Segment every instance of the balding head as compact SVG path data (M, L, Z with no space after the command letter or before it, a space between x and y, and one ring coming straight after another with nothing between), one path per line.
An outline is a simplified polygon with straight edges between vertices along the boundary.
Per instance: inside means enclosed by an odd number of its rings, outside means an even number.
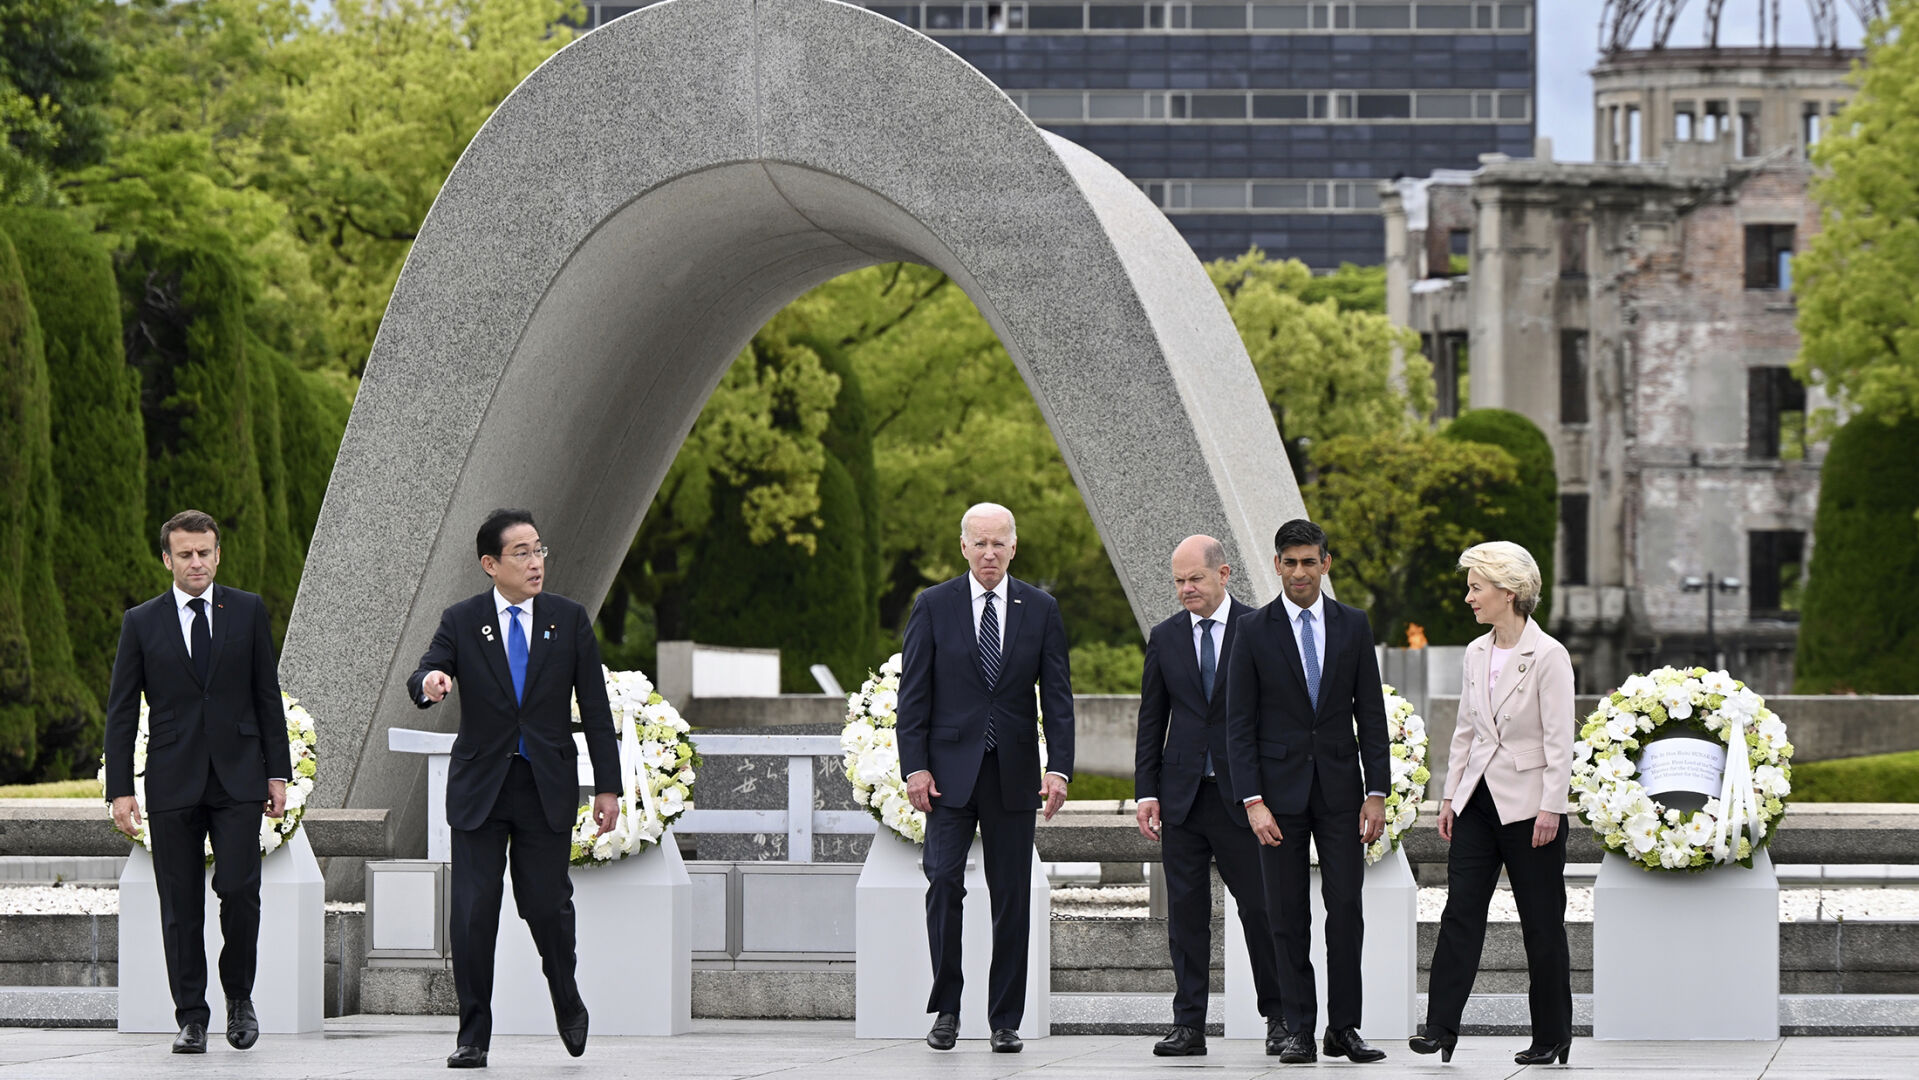
M1223 545L1215 538L1205 535L1193 535L1184 540L1174 549L1171 564L1178 599L1186 609L1203 617L1214 616L1226 598L1230 567L1226 562Z

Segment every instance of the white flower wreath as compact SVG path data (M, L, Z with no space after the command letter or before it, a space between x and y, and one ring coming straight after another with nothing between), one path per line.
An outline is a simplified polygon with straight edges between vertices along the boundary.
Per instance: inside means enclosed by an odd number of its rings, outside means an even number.
M690 726L656 690L643 671L614 672L603 668L611 711L620 740L622 786L619 821L609 833L599 835L590 803L581 805L571 837L571 864L579 867L605 865L637 853L658 842L672 823L693 806L692 795L699 760L689 735ZM580 721L577 697L572 704L575 723Z
M1652 870L1700 870L1732 861L1750 868L1755 850L1767 844L1791 790L1791 745L1784 722L1766 707L1763 698L1722 670L1663 668L1627 679L1584 723L1575 745L1571 787L1581 815L1606 847ZM1720 795L1692 812L1668 807L1647 793L1636 776L1641 749L1661 728L1684 727L1711 735L1728 748Z
M1386 833L1366 848L1367 865L1375 864L1400 846L1402 835L1416 822L1430 773L1427 763L1428 739L1425 722L1410 701L1398 695L1393 685L1382 684L1387 719L1390 753L1391 789L1385 799Z
M853 693L848 695L848 716L841 735L845 772L852 785L854 801L865 808L884 826L911 843L924 844L926 814L912 807L901 772L897 734L897 708L902 656L896 652ZM1039 748L1043 769L1048 758L1043 723L1039 725Z
M283 692L282 696L293 774L288 780L285 813L278 819L263 817L260 834L261 854L268 854L280 847L298 831L314 788L317 771L317 734L313 718L295 699ZM141 818L137 840L145 850L151 851L151 835L147 819L145 779L148 759L149 707L143 693L140 700L139 720L133 755L135 795ZM104 753L98 775L104 791L106 777ZM209 838L205 857L211 862L212 852Z

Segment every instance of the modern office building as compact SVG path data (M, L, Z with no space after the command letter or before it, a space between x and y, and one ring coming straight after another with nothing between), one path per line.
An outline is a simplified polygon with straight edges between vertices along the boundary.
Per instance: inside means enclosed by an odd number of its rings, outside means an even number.
M1139 0L975 0L961 3L868 2L862 5L930 35L988 75L1039 124L1103 157L1144 188L1203 259L1237 256L1253 246L1327 270L1343 262L1378 265L1385 251L1377 182L1447 168L1473 168L1482 152L1531 153L1535 129L1535 0L1293 0L1146 2ZM631 5L588 4L592 27L637 9Z

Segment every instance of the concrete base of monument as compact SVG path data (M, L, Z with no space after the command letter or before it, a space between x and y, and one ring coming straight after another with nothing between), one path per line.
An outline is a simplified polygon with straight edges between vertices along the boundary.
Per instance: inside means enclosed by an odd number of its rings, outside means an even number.
M571 873L576 921L577 982L590 1015L592 1035L633 1036L682 1035L691 1029L692 885L670 829L661 843L610 866L574 869ZM557 1035L554 1010L539 957L525 923L516 915L509 885L502 911L497 944L493 1013L495 1035Z
M1750 870L1733 865L1696 873L1649 872L1612 853L1605 857L1593 888L1593 1030L1598 1039L1665 1040L1772 1040L1780 1033L1779 887L1769 856L1762 848Z
M856 888L856 927L857 945L855 1031L858 1038L915 1038L925 1036L934 1018L925 1011L932 984L925 909L926 880L921 863L921 849L883 829L875 837ZM967 862L962 948L964 981L961 1009L961 1039L988 1038L987 991L991 954L991 921L981 842L975 837ZM1019 1030L1023 1039L1038 1039L1051 1034L1051 1000L1050 887L1035 851L1029 895L1028 981L1024 1017Z
M1416 1033L1418 1021L1417 1004L1418 889L1407 857L1401 848L1367 869L1363 891L1364 942L1362 957L1363 1014L1360 1030L1371 1043L1402 1039ZM1230 891L1225 894L1226 976L1224 1027L1226 1038L1264 1039L1266 1026L1258 1011L1245 935ZM1326 1019L1325 911L1317 868L1311 873L1312 962L1319 1005L1318 1022L1323 1029Z
M324 1016L325 882L303 828L279 850L263 858L260 925L253 999L262 1033L273 1035L322 1031ZM118 1029L123 1032L170 1032L178 1030L167 972L152 858L143 848L134 847L120 876L118 932ZM205 945L208 957L209 983L206 996L212 1013L208 1031L222 1033L226 1024L225 1000L218 974L218 959L223 943L218 916L219 902L212 890L212 869L206 871Z

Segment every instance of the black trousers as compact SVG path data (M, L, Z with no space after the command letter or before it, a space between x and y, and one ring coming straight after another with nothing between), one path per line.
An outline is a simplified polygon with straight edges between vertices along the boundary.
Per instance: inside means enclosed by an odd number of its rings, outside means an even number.
M1236 902L1249 953L1260 1015L1270 1018L1281 1016L1280 979L1260 870L1259 843L1248 827L1234 823L1222 802L1216 782L1202 780L1192 806L1181 824L1162 823L1161 847L1167 892L1169 950L1175 981L1174 1024L1203 1030L1206 1021L1211 961L1212 866L1216 860L1221 879Z
M933 976L928 1013L959 1013L964 979L961 952L966 861L976 826L981 838L993 929L988 988L988 1018L991 1029L1017 1029L1023 1019L1028 973L1029 897L1036 819L1035 810L1008 811L1004 806L996 752L987 752L969 803L955 807L934 801L927 823L922 865L928 880L926 911Z
M489 1047L496 944L509 854L514 896L519 915L527 923L541 960L558 1018L565 1018L583 1008L576 983L575 918L569 873L570 833L554 830L548 825L529 763L516 754L490 814L476 830L452 829L450 930L454 978L460 1009L459 1046Z
M204 936L205 904L205 851L210 838L214 856L213 888L219 902L223 944L218 964L222 988L227 998L251 998L255 979L260 918L261 855L259 846L263 809L260 800L233 800L210 769L205 788L197 805L148 814L168 976L179 1025L209 1023L207 954Z
M1311 1035L1317 1028L1318 1001L1309 951L1311 936L1309 834L1318 850L1325 918L1328 1030L1359 1026L1362 1013L1361 959L1363 944L1363 849L1359 837L1359 805L1334 806L1314 779L1303 814L1274 815L1284 838L1278 847L1260 846L1261 865L1276 949L1285 1017L1291 1030Z
M1510 881L1520 920L1530 979L1529 999L1534 1041L1539 1044L1555 1043L1572 1037L1572 1010L1569 950L1564 919L1566 903L1564 872L1568 822L1563 814L1555 841L1543 847L1532 847L1533 818L1502 825L1494 800L1483 784L1474 791L1463 810L1456 811L1448 862L1448 893L1430 969L1427 1027L1438 1033L1456 1034L1479 967L1487 926L1489 906L1503 865Z

